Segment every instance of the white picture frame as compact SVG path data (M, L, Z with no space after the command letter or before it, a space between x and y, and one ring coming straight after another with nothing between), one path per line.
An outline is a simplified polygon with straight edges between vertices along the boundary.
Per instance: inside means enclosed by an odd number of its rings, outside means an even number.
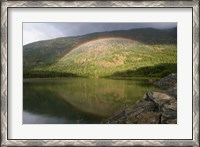
M92 146L97 146L101 145L108 146L131 146L135 145L162 146L199 146L199 82L199 8L198 1L134 1L70 1L34 1L36 2L28 1L3 1L1 4L1 60L2 73L1 78L1 146L33 146L35 145L40 146L71 145L78 146L83 145ZM12 123L9 118L10 107L15 105L8 105L13 96L10 91L10 81L15 79L9 79L9 69L11 65L8 63L10 59L9 55L11 55L10 50L11 47L9 37L11 37L12 30L13 29L9 30L9 23L10 17L8 17L11 9L15 8L19 9L30 8L38 8L42 9L49 8L55 8L59 9L66 8L81 8L81 7L90 9L91 8L107 8L105 9L114 8L122 8L125 10L129 8L141 9L154 8L159 8L160 10L168 8L178 9L182 9L187 8L192 10L191 21L192 19L192 28L190 28L192 31L192 45L191 49L192 57L191 56L192 62L192 87L190 87L192 91L192 108L191 112L192 120L192 126L190 132L192 132L191 137L187 138L163 138L165 139L151 138L149 139L140 137L136 138L116 138L111 136L111 138L72 138L59 138L57 137L48 139L40 138L30 138L30 137L26 139L20 136L15 138L9 138L11 132L8 130L10 124ZM104 129L105 125L100 128ZM15 17L14 14L10 16Z

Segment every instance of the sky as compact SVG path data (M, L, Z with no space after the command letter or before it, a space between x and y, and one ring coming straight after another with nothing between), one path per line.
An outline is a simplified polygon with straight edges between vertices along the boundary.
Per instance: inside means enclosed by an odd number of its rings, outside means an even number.
M23 23L23 45L42 40L47 40L55 38L71 36L75 36L82 35L95 32L100 32L116 30L125 30L137 28L152 28L163 29L172 28L177 26L177 23L68 23L60 23L56 22L54 23L50 22L52 23Z

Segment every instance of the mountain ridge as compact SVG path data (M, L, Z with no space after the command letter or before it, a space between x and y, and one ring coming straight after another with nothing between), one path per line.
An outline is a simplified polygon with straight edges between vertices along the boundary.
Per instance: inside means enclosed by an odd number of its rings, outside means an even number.
M97 40L103 38L116 37L127 38L140 42L153 46L158 49L164 47L169 48L165 46L173 46L173 51L174 53L174 48L176 48L177 36L177 28L175 27L176 28L166 29L143 28L138 29L122 30L117 30L102 32L96 32L83 35L76 36L64 37L48 40L45 40L32 43L23 46L23 70L26 75L27 71L29 73L33 71L37 71L37 70L45 72L50 70L52 72L59 72L51 68L53 67L52 66L56 64L62 57L72 49L92 40ZM62 73L62 70L58 71ZM158 46L162 45L162 47ZM71 73L74 74L76 73Z
M42 40L33 42L23 45L23 47L24 47L31 44L42 42L50 41L58 39L68 39L73 38L71 39L79 37L84 37L90 35L105 33L113 33L121 31L134 31L138 30L136 31L145 30L154 30L167 31L172 30L176 32L177 31L177 27L172 27L174 28L162 29L148 28L138 28L134 29L122 30L115 30L100 32L96 32L80 35L68 36L53 38L54 39Z

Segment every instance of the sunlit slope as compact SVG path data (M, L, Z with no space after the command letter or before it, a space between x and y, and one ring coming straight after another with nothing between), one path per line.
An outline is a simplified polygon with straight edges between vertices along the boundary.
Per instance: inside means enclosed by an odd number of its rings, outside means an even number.
M177 28L167 29L162 30L149 28L144 29L123 30L93 33L80 36L66 37L49 40L35 42L23 46L23 72L24 78L41 77L60 77L83 76L97 77L106 76L135 76L135 72L139 75L146 76L150 75L155 76L155 73L160 73L156 76L164 76L169 73L176 72L176 54Z
M100 39L88 42L84 44L72 49L71 51L66 53L61 59L54 64L45 69L50 72L54 71L64 73L71 73L80 76L97 77L95 78L113 75L117 73L117 72L121 72L129 70L136 70L142 67L152 66L163 63L176 63L176 46L172 45L148 45L144 43L124 38L103 38L105 39ZM39 71L43 69L38 68Z

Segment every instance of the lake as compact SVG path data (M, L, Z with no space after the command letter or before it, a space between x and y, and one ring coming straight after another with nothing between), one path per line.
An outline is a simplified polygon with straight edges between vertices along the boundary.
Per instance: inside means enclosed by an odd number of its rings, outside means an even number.
M76 78L50 78L48 79L24 79L23 86L23 124L100 124L102 120L103 120L115 113L118 112L126 107L134 104L137 100L141 99L146 92L149 91L158 89L158 88L148 83L148 79L144 79L140 78L136 79L98 79Z

